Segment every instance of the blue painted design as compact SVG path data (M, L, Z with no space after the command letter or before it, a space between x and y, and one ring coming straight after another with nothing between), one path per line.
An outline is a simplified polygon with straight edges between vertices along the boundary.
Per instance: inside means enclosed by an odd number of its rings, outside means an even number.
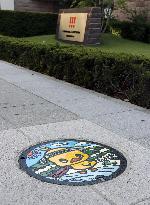
M98 143L81 140L59 140L55 141L45 142L32 147L23 152L19 159L20 166L30 175L40 180L52 183L72 185L81 185L92 184L105 181L117 176L123 172L127 166L127 162L125 158L121 153L114 149L110 147Z

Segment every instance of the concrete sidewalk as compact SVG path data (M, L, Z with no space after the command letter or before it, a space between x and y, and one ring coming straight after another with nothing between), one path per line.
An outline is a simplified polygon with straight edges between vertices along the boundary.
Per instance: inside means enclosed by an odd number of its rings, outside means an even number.
M76 204L92 204L99 205L116 204L118 205L123 204L127 205L136 204L140 205L145 204L150 204L150 111L140 107L91 91L55 79L2 61L0 61L0 132L1 159L0 167L1 171L0 188L0 204L4 205L11 204L37 204L41 205L50 204L63 204L67 205ZM81 187L72 187L61 185L47 184L28 176L26 173L19 169L18 158L21 152L28 147L43 141L63 138L68 139L82 139L94 141L108 145L122 152L127 159L128 165L124 173L112 180L103 183Z

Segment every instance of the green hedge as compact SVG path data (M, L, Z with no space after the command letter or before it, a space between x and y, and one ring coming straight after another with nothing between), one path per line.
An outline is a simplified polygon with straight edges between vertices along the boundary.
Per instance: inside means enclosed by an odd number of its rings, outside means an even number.
M112 96L123 99L127 99L131 102L144 107L150 108L150 59L145 59L141 57L123 54L114 54L97 52L81 47L75 48L56 45L57 46L46 46L28 42L17 40L14 38L0 37L0 59L19 65L24 66L36 71L50 75L62 80L72 83Z
M144 22L139 22L121 21L114 19L113 18L110 24L110 28L117 29L115 30L120 30L120 33L123 38L132 40L139 41L147 43L150 43L150 23Z
M1 9L0 14L0 34L10 36L21 37L25 37L38 35L47 34L55 34L56 32L57 19L58 15L57 14L47 13L34 13L28 12L8 11L2 11Z

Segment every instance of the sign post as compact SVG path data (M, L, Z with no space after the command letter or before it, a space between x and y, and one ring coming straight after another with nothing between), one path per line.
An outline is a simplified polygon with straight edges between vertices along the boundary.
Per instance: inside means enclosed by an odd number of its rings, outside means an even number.
M59 13L57 25L57 30L56 35L58 40L62 40L67 42L71 42L85 44L91 44L93 45L100 44L101 24L101 9L97 7L91 7L89 8L83 8L65 9L61 9Z

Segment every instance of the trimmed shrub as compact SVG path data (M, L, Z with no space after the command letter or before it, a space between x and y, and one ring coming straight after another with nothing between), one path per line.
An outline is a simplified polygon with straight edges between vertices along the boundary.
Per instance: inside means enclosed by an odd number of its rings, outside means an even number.
M146 24L142 24L142 25L130 22L123 22L121 26L121 35L124 39L125 38L133 40L140 41L147 43L150 43L148 36L149 34L150 36L150 32L148 35L148 30L149 28L150 30L150 26L148 29L148 25Z
M113 19L110 24L110 30L114 29L115 30L119 30L122 37L128 39L137 41L141 41L146 43L150 43L150 24L149 24L145 22L140 21L136 21L136 20L131 22L129 21L119 21L115 19Z
M145 42L150 43L150 24L149 22L146 26L145 40Z
M146 59L142 57L135 56L124 54L114 54L93 51L92 49L88 50L86 48L82 47L75 48L75 47L56 46L44 45L17 40L14 38L4 37L0 37L0 59L22 66L27 67L30 69L53 76L59 79L90 89L112 96L123 99L127 99L131 102L144 107L150 108L150 59Z
M56 33L56 29L58 14L48 13L36 13L26 12L10 11L6 11L0 10L0 34L9 36L20 37L25 37L39 35L50 34L54 34Z

